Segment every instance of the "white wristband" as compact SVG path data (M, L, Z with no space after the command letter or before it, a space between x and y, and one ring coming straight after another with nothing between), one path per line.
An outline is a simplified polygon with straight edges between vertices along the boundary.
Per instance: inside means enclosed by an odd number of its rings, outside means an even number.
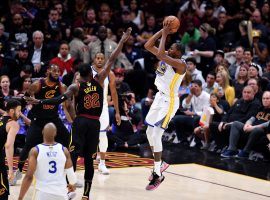
M72 185L73 185L77 182L77 178L74 171L73 167L70 168L66 169L65 169L69 183Z

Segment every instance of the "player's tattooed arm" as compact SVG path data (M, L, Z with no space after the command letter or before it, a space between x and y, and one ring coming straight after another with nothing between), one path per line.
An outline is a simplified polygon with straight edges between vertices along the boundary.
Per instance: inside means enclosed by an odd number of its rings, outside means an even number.
M25 99L28 103L33 104L41 104L54 105L58 105L65 101L65 100L70 99L74 96L77 96L79 89L77 84L73 84L69 86L64 94L58 96L50 99L36 99L32 97L25 97Z

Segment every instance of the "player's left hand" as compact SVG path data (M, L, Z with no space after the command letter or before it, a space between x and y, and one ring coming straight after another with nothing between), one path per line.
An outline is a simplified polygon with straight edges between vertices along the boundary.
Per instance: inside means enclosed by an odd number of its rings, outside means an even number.
M121 117L119 113L116 113L115 115L116 121L118 126L120 126L121 122Z
M25 97L23 97L28 104L39 104L40 102L40 100L36 99L33 97L23 96Z
M126 31L127 32L124 32L121 38L122 43L123 42L126 42L130 36L132 29L130 26Z

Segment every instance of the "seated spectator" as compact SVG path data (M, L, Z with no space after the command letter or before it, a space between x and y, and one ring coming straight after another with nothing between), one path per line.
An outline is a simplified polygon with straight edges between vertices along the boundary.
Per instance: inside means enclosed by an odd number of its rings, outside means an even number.
M146 43L148 39L158 31L156 23L156 19L154 15L150 15L146 17L146 23L144 27L139 33L136 39L137 39L139 45L142 46Z
M235 93L235 98L240 99L242 95L242 91L245 85L247 80L248 80L248 66L244 63L243 63L240 65L239 72L236 76L236 79L232 81L232 86L234 87Z
M5 111L5 98L11 97L13 96L17 96L18 92L15 90L10 89L10 80L8 76L4 75L0 77L0 88L1 86L0 95L0 114L3 114Z
M11 86L12 89L17 89L15 90L21 91L21 88L20 88L23 84L25 80L25 78L32 78L33 68L33 66L31 65L23 65L21 70L18 76L17 76L12 79Z
M138 1L136 0L131 0L129 6L128 6L130 10L130 14L132 22L135 23L140 30L144 27L144 20L145 22L144 13L140 8L139 5L140 5Z
M178 139L179 140L185 140L187 136L188 136L193 132L194 128L198 126L198 123L201 115L203 111L204 107L209 107L209 103L210 95L204 91L202 91L202 84L200 80L192 80L191 83L190 90L190 94L183 100L182 105L184 115L176 115L172 120L175 126Z
M135 38L131 35L127 41L124 45L123 50L123 52L129 61L134 67L134 69L143 69L143 66L139 65L141 66L135 66L135 61L141 58L143 58L141 48L138 48L134 46L135 40Z
M229 106L232 106L234 102L235 94L234 88L230 86L229 81L228 73L224 72L226 71L220 71L222 72L218 72L216 76L216 82L218 83L219 87L221 87L224 92L224 96L226 101L231 105ZM215 92L218 92L216 89Z
M202 70L203 76L205 76L209 73L208 72L213 70L214 62L212 58L213 58L214 53L216 50L216 43L214 39L215 31L216 30L209 25L210 24L204 23L199 28L201 36L199 40L197 48L192 52L192 56L196 57L200 57L200 61L201 60L199 67L198 65L198 69Z
M117 43L109 39L108 40L107 28L104 26L100 26L98 30L98 36L97 34L98 39L96 41L89 43L88 48L89 46L90 57L90 61L93 61L95 57L96 54L100 52L104 54L105 56L106 61L117 46ZM116 66L120 66L126 69L133 69L133 67L126 57L125 54L121 53L118 57L114 64L114 69Z
M196 64L196 59L192 57L190 57L186 59L187 69L187 71L189 71L191 75L193 81L194 80L199 80L203 83L201 84L205 84L205 81L202 75L202 72L196 68L197 62Z
M262 91L260 85L259 80L255 78L251 78L250 80L249 78L246 84L251 87L252 87L252 88L254 92L254 97L258 99L260 101L261 101L263 92Z
M76 60L77 59L83 61L83 63L89 63L90 61L89 50L87 46L83 42L85 36L82 28L75 28L73 32L73 38L70 42L69 45L70 49L70 53L72 57Z
M254 91L250 86L246 86L243 90L242 94L242 98L237 100L233 106L230 109L223 117L221 121L222 122L211 122L209 126L211 135L212 135L215 142L219 149L221 149L227 145L232 122L237 121L243 122L247 121L250 117L255 115L258 111L258 110L261 106L260 101L255 98L254 97Z
M62 44L60 46L58 55L50 61L50 64L57 64L55 65L59 66L60 72L60 76L62 76L66 74L71 72L72 71L74 59L69 52L70 50L68 43L64 42L62 42Z
M212 108L213 112L212 114L211 112L211 117L209 121L210 122L220 122L224 112L223 106L220 104L220 100L217 94L216 93L212 93L210 96L210 108ZM202 125L200 123L200 126L196 127L194 130L195 135L202 139L204 142L202 147L200 148L204 150L209 148L210 144L209 142L210 140L209 123L208 124Z
M243 61L244 52L244 48L241 46L237 46L235 49L235 62L229 66L228 70L230 75L230 76L233 80L236 79L236 71L239 71L239 69L238 69Z
M75 28L80 27L82 27L84 31L85 36L87 39L83 41L88 44L88 43L93 41L97 39L96 35L98 31L99 24L96 19L96 13L94 8L90 7L91 8L88 8L84 16L84 19L80 20L76 22L75 22L74 26Z
M225 55L223 50L217 50L214 55L214 58L215 66L221 65L225 62L224 58L224 54Z
M267 130L269 124L270 116L270 91L265 91L262 98L262 103L263 107L253 116L247 121L245 123L237 121L234 121L231 125L230 136L229 141L229 145L228 149L221 154L222 157L232 157L236 156L239 158L248 158L249 154L252 149L254 145L260 138L264 136ZM238 152L238 144L247 141L245 144L243 149Z
M31 60L29 57L29 49L27 45L25 44L18 46L18 52L13 59L6 60L6 62L4 62L4 66L1 69L1 74L4 75L8 75L11 80L16 77L20 75L20 71L21 72L24 65L28 65L32 66Z
M265 67L265 63L269 54L267 44L262 42L261 39L261 34L259 30L253 30L252 33L253 42L252 44L254 53L254 57L253 61L258 64L263 68Z
M266 63L265 71L262 76L263 77L267 78L270 82L270 58L269 58Z
M40 31L35 31L33 34L33 47L32 45L29 49L29 57L34 67L34 70L33 77L44 77L47 70L47 66L51 57L51 52L48 51L47 46L44 42L44 36L42 32Z
M203 90L207 92L209 94L210 94L216 90L217 87L218 89L218 83L216 83L216 73L212 71L208 73L207 76L205 84L204 83L202 87L203 89Z
M196 28L195 27L193 22L192 21L188 21L187 24L187 30L184 34L181 40L181 44L185 47L185 49L191 50L191 49L193 50L197 44L200 38L200 31Z
M28 41L31 37L29 27L26 27L24 23L24 19L22 15L23 14L18 13L14 13L12 17L12 29L8 32L10 33L9 38L10 41L20 44L27 44Z

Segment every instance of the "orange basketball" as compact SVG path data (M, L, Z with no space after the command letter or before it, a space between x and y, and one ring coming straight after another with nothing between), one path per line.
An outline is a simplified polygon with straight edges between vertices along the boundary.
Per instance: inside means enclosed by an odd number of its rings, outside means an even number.
M163 22L163 24L167 22L168 21L172 22L170 24L170 28L172 32L177 32L177 31L180 26L180 22L178 18L174 16L169 16L165 18Z

